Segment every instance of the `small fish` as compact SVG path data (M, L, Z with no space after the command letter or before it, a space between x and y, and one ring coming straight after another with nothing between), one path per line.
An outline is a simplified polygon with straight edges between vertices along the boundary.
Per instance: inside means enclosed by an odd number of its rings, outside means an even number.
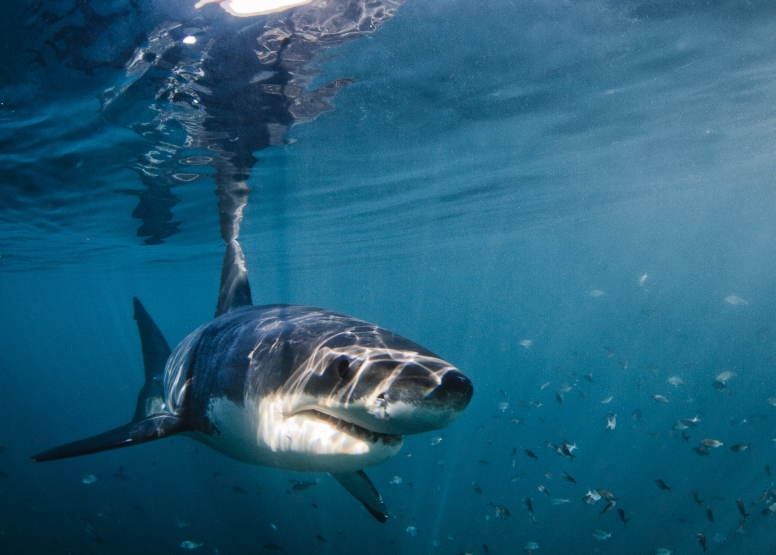
M582 499L583 502L589 505L594 505L597 501L597 500L593 498L590 494L586 494Z
M262 547L263 550L274 551L283 551L283 548L274 543L271 542L266 544Z
M542 405L542 403L534 400L533 399L530 403L530 407L535 408L540 408Z
M736 373L731 371L725 371L716 376L716 381L724 384L733 377L736 376Z
M523 475L522 471L521 473L514 475L508 479L508 483L509 481L510 483L518 481Z
M624 527L627 527L627 523L630 519L625 518L625 513L623 509L618 509L617 512L621 521L623 522Z
M710 452L710 449L704 446L700 445L693 448L693 450L700 456L708 456Z
M119 470L115 473L113 475L114 478L120 481L130 481L132 477L130 477L124 473L124 471L123 466L120 466Z
M609 416L608 415L606 429L611 430L615 430L617 421L617 414L613 414Z
M329 541L320 535L316 535L315 538L322 542L326 542Z
M479 485L474 482L472 482L472 487L476 494L482 494L483 492L483 491Z
M550 496L550 492L542 485L540 485L536 487L540 492L544 493L549 496Z
M701 421L700 420L700 419L698 415L697 415L691 419L680 419L680 421L684 426L689 427L697 427L697 422Z
M486 460L482 460L482 459L478 461L478 463L484 466L487 466L491 464L491 462Z
M532 513L534 512L532 505L532 501L530 497L526 497L524 500L524 504L531 514Z
M548 473L545 473L545 477L549 479L554 479L554 475L550 472L546 472Z
M524 453L529 457L533 459L538 460L538 456L528 449L524 449Z
M613 536L611 532L606 532L602 530L598 529L595 529L591 531L591 534L595 539L600 540L604 540L609 539Z
M616 500L615 496L610 492L608 490L602 489L597 489L596 492L603 498L609 501Z
M687 443L689 443L690 436L688 435L686 431L682 431L682 439Z
M769 465L767 463L765 466L765 471L768 477L771 477L771 469Z
M727 387L725 383L718 381L716 381L712 383L712 387L718 391L728 393L730 393L730 391Z
M706 514L707 518L710 522L714 522L714 518L713 513L711 507L707 506L706 509Z
M732 306L748 305L748 301L745 300L735 295L728 295L724 300L724 302Z
M524 339L520 341L519 340L519 345L520 345L527 349L531 347L533 343L533 341L529 339Z
M592 374L588 373L583 376L584 379L590 383L594 383L593 377Z
M668 403L668 399L662 395L656 394L657 395L653 395L653 398L656 402L661 403Z
M556 400L562 407L563 403L563 397L562 393L558 392L556 392L555 395Z
M635 409L631 414L633 422L634 421L639 421L643 419L643 412L639 409Z
M93 475L86 475L82 478L81 483L86 484L92 484L96 482L97 481L97 477Z
M486 554L490 554L491 552L487 545L487 544L482 543L483 550Z
M416 536L418 532L417 528L413 526L408 526L406 529L407 536L408 535L412 537Z
M180 528L181 529L189 526L189 523L185 522L178 518L175 523L176 527Z
M662 479L656 479L654 481L658 488L662 490L671 491L671 487L666 484Z
M523 422L523 420L519 418L512 418L508 421L515 424L522 424Z
M679 420L673 425L672 429L676 431L682 431L687 429L688 427L680 420Z
M196 549L201 547L205 544L201 543L196 543L188 540L183 542L180 545L181 548L191 550Z
M646 273L639 277L638 283L640 287L644 287L645 285L645 283L648 277L648 273L647 275Z
M249 492L241 487L236 485L231 488L237 493L244 494L248 494Z
M616 500L612 500L611 502L610 500L601 512L600 515L602 515L607 512L611 509L616 505Z
M294 491L302 491L318 484L315 482L298 481L290 480L290 481L295 484L290 488Z
M741 452L748 449L750 445L742 444L736 444L732 446L731 445L730 450L734 452Z
M397 475L391 479L390 484L397 485L402 484L403 482L403 478Z
M554 498L555 499L551 499L551 504L554 505L558 505L570 503L570 499L566 499Z
M507 518L511 516L509 510L505 507L501 505L495 505L492 503L490 503L499 519L503 521Z
M600 403L602 404L606 404L610 403L613 400L614 396L612 395L610 395L602 399Z
M592 490L592 492L589 488L588 491L585 497L589 497L592 501L594 503L600 500L601 496L596 490Z
M527 552L528 551L539 549L539 544L535 542L527 542L524 544L524 548Z
M683 381L680 377L676 376L672 376L667 379L667 382L671 385L675 387L677 387L683 384Z
M701 445L712 448L717 448L723 445L723 443L715 439L708 438L706 439L701 440Z
M757 500L751 503L752 506L759 504L764 501L769 496L769 492L767 489Z
M697 533L697 538L702 548L704 553L706 552L707 548L707 541L705 536L701 533Z
M657 548L651 553L654 555L670 555L674 552L670 550L665 548Z
M441 442L443 438L441 436L438 436L431 438L430 443L433 446L437 445Z
M774 407L776 407L776 397L771 397L765 400L770 405Z
M692 490L693 497L694 501L699 505L697 506L701 506L704 501L699 498L699 494L697 490Z
M576 484L577 483L575 479L571 476L565 472L562 472L561 475L562 478L574 484Z
M545 382L545 383L541 385L540 390L543 390L550 385L551 382Z
M589 292L589 296L593 298L599 298L605 295L605 292L597 289L595 289Z
M622 370L627 370L628 368L628 361L625 359L620 359L619 362L620 366L624 369Z
M745 506L744 502L740 499L736 499L737 506L739 511L745 520L750 516L745 510Z
M509 403L507 402L502 402L497 405L498 410L502 411L500 412L505 412L509 407Z

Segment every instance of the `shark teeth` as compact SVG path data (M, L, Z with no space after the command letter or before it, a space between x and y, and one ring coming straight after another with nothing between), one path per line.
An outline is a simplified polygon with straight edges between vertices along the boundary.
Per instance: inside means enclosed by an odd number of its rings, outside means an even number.
M338 430L365 441L372 443L382 442L386 445L396 445L401 443L403 438L401 436L371 431L358 425L335 417L315 410L305 410L296 414L305 415L309 415L326 422L333 426Z

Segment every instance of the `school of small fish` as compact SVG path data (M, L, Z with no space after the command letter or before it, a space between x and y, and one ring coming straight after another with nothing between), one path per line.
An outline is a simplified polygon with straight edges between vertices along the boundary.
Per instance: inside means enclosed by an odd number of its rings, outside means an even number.
M715 420L703 415L709 406L698 404L697 399L722 400L736 393L730 386L740 385L739 371L724 369L708 372L705 381L695 362L686 362L683 366L688 375L669 374L661 380L670 387L660 391L644 391L649 395L640 397L643 408L629 409L631 424L619 430L617 409L622 411L628 399L610 394L598 398L601 405L611 405L615 409L605 416L605 432L616 432L612 438L640 430L655 438L665 438L690 452L701 457L736 457L751 450L753 443L748 437L735 437L748 433L745 425L754 419L765 420L767 416L759 415L749 418L730 418L731 430L710 429L709 421ZM569 511L560 507L574 505L576 499L589 506L596 506L601 525L590 530L590 536L596 541L603 542L624 531L632 519L645 518L638 511L639 499L621 499L604 487L587 488L587 492L579 497L569 497L567 488L560 488L549 482L531 484L531 478L521 471L507 481L534 488L534 497L526 489L521 501L531 523L538 523L537 504L558 507L557 511ZM765 472L769 481L763 480L764 490L758 499L747 502L743 496L735 499L736 522L732 522L729 515L733 512L731 500L715 495L702 500L698 490L691 490L692 499L700 510L701 516L681 516L679 522L697 527L690 536L697 546L698 552L706 553L711 545L730 541L731 533L742 533L753 508L759 505L762 518L776 516L776 488L771 480L771 467L766 463ZM589 391L596 383L592 371L582 375L585 385L572 372L555 381L542 382L536 399L511 399L512 405L503 400L497 408L502 412L516 413L510 420L522 424L531 421L530 415L520 410L540 409L549 402L545 390L553 385L556 411L567 411L570 405L584 403ZM556 460L538 445L521 445L517 444L510 457L511 466L539 469L549 461ZM667 473L666 477L652 476L656 494L669 499L684 495L686 486L677 484L677 477ZM550 439L543 443L569 464L576 458L577 443L562 439ZM490 505L500 521L512 516L508 507L509 499L501 497L501 504L491 501ZM674 414L671 425L663 429L643 430L645 420L665 421L664 415ZM709 482L700 473L684 478L704 490L713 489L713 482ZM671 555L676 551L670 546L653 545L640 552L656 555ZM735 295L724 298L726 305L745 308L749 302ZM539 542L531 540L523 544L524 553L529 554L539 549ZM633 372L633 368L624 356L617 361L622 371ZM564 469L559 477L576 487L578 481ZM776 396L762 395L763 403L776 408ZM645 370L656 375L662 370L659 365L647 365ZM594 289L587 294L598 299L606 294L603 290ZM617 359L614 349L606 348L606 358ZM558 474L544 471L544 478L551 481ZM708 389L700 393L694 390L701 381ZM639 286L644 287L647 277L645 273L638 281ZM580 443L580 453L583 461L585 444ZM483 495L483 487L475 486L475 492ZM545 423L548 416L544 412L539 423ZM523 451L525 458L515 457L519 450ZM490 553L491 548L483 544L484 553ZM647 311L649 316L659 316L658 312ZM645 382L643 378L637 383L639 390ZM510 398L504 390L499 390L503 397ZM776 447L776 433L774 436L772 449ZM578 470L585 463L575 463ZM650 457L653 453L645 452L644 457ZM652 411L659 416L650 417ZM549 545L550 539L542 541ZM519 342L524 347L532 346Z

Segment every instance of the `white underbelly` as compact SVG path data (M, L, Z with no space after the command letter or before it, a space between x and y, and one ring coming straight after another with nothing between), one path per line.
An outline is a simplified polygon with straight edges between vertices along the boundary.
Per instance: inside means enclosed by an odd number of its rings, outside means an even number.
M381 441L372 442L343 432L327 422L303 415L287 416L267 405L262 407L240 406L224 398L213 399L209 406L207 416L216 429L212 434L192 433L192 437L227 456L254 465L304 472L350 472L381 464L396 454L401 449L401 442L388 444Z

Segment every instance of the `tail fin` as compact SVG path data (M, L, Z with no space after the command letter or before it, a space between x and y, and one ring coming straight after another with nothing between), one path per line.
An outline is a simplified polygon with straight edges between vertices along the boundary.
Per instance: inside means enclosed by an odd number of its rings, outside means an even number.
M80 456L130 446L155 440L184 431L188 428L182 419L175 415L161 414L138 422L134 422L98 435L49 449L30 458L36 462L42 462Z
M131 422L139 422L155 414L161 413L164 409L164 394L162 381L166 362L171 353L170 347L159 329L141 303L137 298L133 298L134 306L134 319L136 320L141 341L145 372L145 382L138 396L135 413Z
M33 461L40 462L75 457L130 446L155 440L188 430L187 422L178 415L164 412L164 394L162 381L166 362L172 351L160 331L138 299L134 297L134 315L140 335L145 369L145 382L138 396L135 413L130 423L95 436L52 448L32 457Z

